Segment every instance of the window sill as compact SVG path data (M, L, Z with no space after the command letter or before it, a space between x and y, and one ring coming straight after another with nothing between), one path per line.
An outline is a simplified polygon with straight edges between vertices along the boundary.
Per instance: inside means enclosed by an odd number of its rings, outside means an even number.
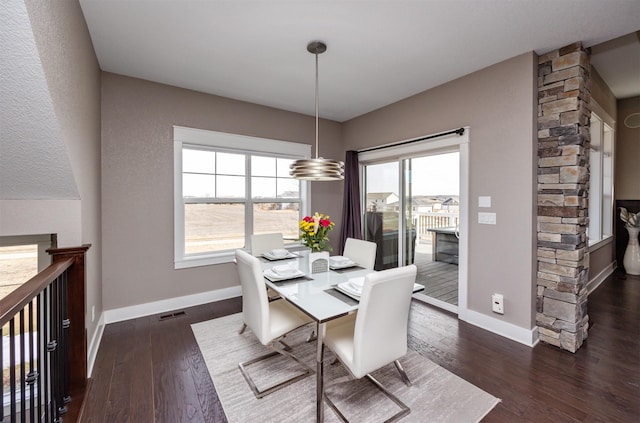
M231 251L227 252L209 255L204 255L193 257L186 257L181 259L174 262L174 269L182 269L212 265L222 264L227 263L232 263L235 257L235 251Z
M589 252L593 252L613 242L613 235L607 235L602 239L598 240L590 241L588 246Z
M174 263L174 269L181 269L229 263L233 263L235 259L235 250L219 253L187 257L180 259L176 259ZM306 249L308 248L297 242L285 244L285 247L291 251L297 251Z

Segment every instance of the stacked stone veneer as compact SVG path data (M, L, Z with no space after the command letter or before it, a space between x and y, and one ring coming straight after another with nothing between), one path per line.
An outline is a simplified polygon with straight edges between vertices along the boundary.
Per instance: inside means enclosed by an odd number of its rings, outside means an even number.
M590 114L590 60L588 52L583 49L581 43L577 43L540 56L538 64L538 187L537 244L537 291L536 318L540 340L572 352L576 351L587 337L588 323L586 286L588 279L588 245L586 232L588 225L588 186L589 178L588 159L590 140L589 130Z

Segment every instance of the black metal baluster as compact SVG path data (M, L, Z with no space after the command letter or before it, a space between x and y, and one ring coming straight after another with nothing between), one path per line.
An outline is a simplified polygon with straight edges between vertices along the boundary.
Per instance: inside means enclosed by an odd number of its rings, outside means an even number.
M47 422L51 421L51 417L49 413L50 407L49 400L50 402L49 395L50 391L49 386L49 375L50 371L49 366L49 357L48 346L50 337L49 334L50 318L49 311L50 291L50 287L46 287L43 291L43 338L45 342L45 347L42 351L43 358L43 381L44 403L44 421Z
M64 307L65 303L64 298L64 288L66 280L66 271L58 277L57 292L58 321L57 328L58 331L57 336L58 347L56 352L57 360L57 387L58 392L57 401L59 416L64 415L67 411L65 397L66 395L65 386L65 318Z
M45 349L43 347L44 343L41 341L44 339L45 323L41 312L43 292L42 292L37 295L36 305L36 315L37 329L36 350L37 351L36 364L37 402L37 412L38 422L42 417L42 398L43 400L42 391L42 357L45 353Z
M59 422L58 401L58 388L57 383L58 379L57 370L57 348L58 306L57 291L58 280L56 279L51 283L50 302L51 311L50 328L50 338L48 346L48 351L51 355L50 360L50 376L51 398L51 417L53 422Z
M19 331L20 353L20 419L21 423L26 423L26 382L25 367L26 361L25 352L25 337L24 314L24 308L19 311Z
M9 337L10 359L9 365L10 367L10 382L11 396L10 411L11 423L16 423L16 383L15 379L16 375L15 367L16 363L15 350L15 318L11 318L9 325Z
M67 298L68 292L68 275L66 270L62 275L62 292L61 299L63 319L62 348L62 389L64 410L65 414L67 410L67 405L71 400L69 382L69 329L70 323L69 319Z
M34 318L34 300L31 300L28 304L28 312L29 320L28 324L29 342L29 372L26 379L26 383L29 385L30 401L30 422L34 423L36 411L35 406L35 389L34 385L36 380L36 374L37 372L34 367L34 335L38 336L34 332L34 326L33 322Z

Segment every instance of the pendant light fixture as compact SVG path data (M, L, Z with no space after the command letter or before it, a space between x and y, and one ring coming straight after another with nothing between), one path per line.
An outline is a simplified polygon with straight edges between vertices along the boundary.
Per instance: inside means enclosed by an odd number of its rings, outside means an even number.
M290 165L290 175L297 179L315 181L321 181L344 180L344 162L323 158L318 156L318 128L319 120L318 79L318 55L326 51L326 45L320 41L313 41L308 44L307 49L310 53L314 54L316 62L315 93L315 158L307 159L299 159Z

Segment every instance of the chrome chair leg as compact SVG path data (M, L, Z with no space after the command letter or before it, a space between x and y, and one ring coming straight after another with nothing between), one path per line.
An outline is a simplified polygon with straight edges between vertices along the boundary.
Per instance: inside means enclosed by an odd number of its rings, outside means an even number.
M394 363L396 368L400 374L402 380L405 384L405 385L409 387L413 385L409 378L399 360L395 360Z
M244 322L241 328L238 333L239 335L240 333L240 335L244 333L244 332L247 327L247 326Z
M400 409L398 412L385 421L385 423L397 421L409 414L411 411L410 407L408 406L392 393L385 387L379 381L369 374L368 373L365 377L388 398L396 404ZM344 423L349 423L348 419L347 419L328 396L325 391L323 398L324 402L331 408L339 419ZM327 385L325 385L325 388L329 388L333 386L355 380L354 376L347 370L349 374L344 376L339 377ZM401 373L401 377L404 373L403 382L411 384L411 383L403 368L397 359L395 362L397 370ZM333 361L339 361L338 357L336 356Z
M284 347L283 350L286 351L291 351L291 346L287 344L284 340L285 339L282 339L278 342Z
M287 346L282 340L282 338L279 338L266 346L273 351L251 360L239 363L238 366L243 376L254 394L258 399L307 377L315 373L313 369L285 349L280 349L275 347L275 344L280 343ZM280 354L292 359L297 363L304 368L303 372L284 381L263 390L259 390L253 380L248 373L247 368L248 366L277 355Z

